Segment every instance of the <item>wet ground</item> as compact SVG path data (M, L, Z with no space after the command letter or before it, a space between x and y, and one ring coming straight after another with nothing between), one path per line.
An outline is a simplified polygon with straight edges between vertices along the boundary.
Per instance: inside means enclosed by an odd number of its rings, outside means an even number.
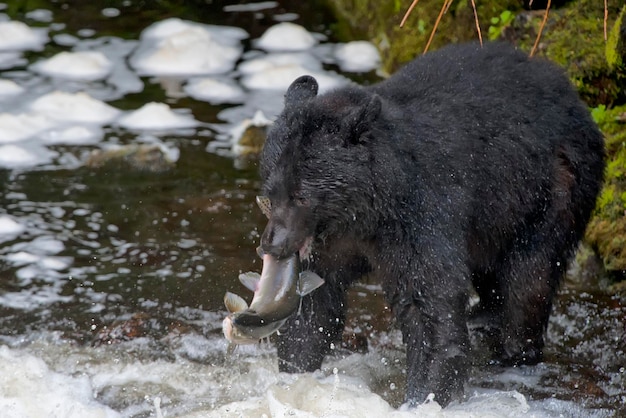
M317 35L320 70L337 79L372 82L376 73L346 73L327 55L334 42L331 16L316 2L263 2L254 7L228 9L229 2L150 8L128 1L108 10L88 2L40 2L7 4L4 19L25 22L30 28L43 28L50 39L38 50L25 50L0 76L25 88L21 95L0 101L1 114L25 113L35 98L54 91L85 92L125 113L154 100L191 113L197 124L189 128L130 129L115 123L101 123L101 136L82 141L45 141L41 132L18 142L0 138L0 145L15 145L42 158L28 165L0 167L0 344L0 370L13 379L0 387L1 403L12 416L38 416L22 409L39 391L51 397L38 399L44 411L51 408L61 416L178 416L204 413L254 415L265 408L267 392L286 410L313 411L297 390L299 380L277 374L272 344L243 348L232 358L226 356L220 321L224 318L223 295L228 290L248 297L249 293L236 279L238 273L262 268L254 250L265 219L254 203L259 185L254 162L243 162L231 154L226 132L254 114L256 103L270 116L279 109L283 90L259 91L248 89L243 103L218 105L190 98L183 88L192 76L139 75L128 63L145 27L174 16L197 22L242 27L250 36L241 41L242 54L237 65L260 56L254 40L279 21L294 21ZM468 393L475 396L454 411L421 410L427 416L468 416L474 414L497 416L626 416L626 310L623 299L604 290L594 278L569 282L562 291L549 326L545 362L535 367L503 369L486 365L478 354ZM365 282L351 292L350 318L343 344L321 372L301 379L303 386L335 401L322 412L342 415L342 402L369 405L381 396L394 408L401 404L404 382L402 346L377 284ZM50 76L34 71L31 65L64 50L105 50L115 66L129 70L93 81ZM154 171L123 159L101 165L88 164L92 151L131 144L154 145L176 156ZM218 76L243 83L245 75L235 69ZM54 407L59 403L76 412L79 404L86 415L72 415ZM69 388L67 393L52 388L54 381ZM14 133L0 118L0 132ZM292 387L292 398L280 391ZM349 383L336 383L344 375Z

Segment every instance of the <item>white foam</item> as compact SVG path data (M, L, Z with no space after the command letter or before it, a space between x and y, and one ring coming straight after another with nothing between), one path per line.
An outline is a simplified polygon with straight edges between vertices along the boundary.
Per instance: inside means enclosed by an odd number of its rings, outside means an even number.
M295 375L278 373L276 366L276 352L268 346L241 346L233 357L223 357L226 346L223 338L205 336L198 334L172 332L159 341L170 349L169 355L154 355L154 348L149 339L142 338L98 348L61 341L39 336L17 337L20 348L8 350L11 359L24 361L5 362L0 351L0 370L2 376L21 375L35 363L40 374L14 387L15 398L21 403L36 393L44 403L53 396L59 396L63 404L101 406L94 403L100 401L120 411L123 416L155 416L155 412L163 415L189 418L224 417L340 417L349 418L374 417L409 418L506 418L570 416L610 417L605 411L588 410L574 402L557 400L529 401L519 392L512 390L502 391L468 387L466 400L443 408L433 399L411 409L405 407L395 408L371 389L371 385L389 382L390 377L398 378L400 366L383 364L388 352L371 352L365 355L352 354L338 363L334 360L326 362L328 375L320 371ZM221 315L198 316L199 323L213 327L218 326ZM65 382L74 392L59 393L58 382ZM0 401L4 395L3 386L10 384L0 380ZM98 393L97 401L84 394ZM359 364L357 371L351 365ZM35 356L45 359L45 364ZM1 304L5 295L0 295ZM162 402L155 402L157 396Z
M48 256L49 257L44 257L39 260L38 264L42 269L47 270L62 270L66 269L71 265L73 261L72 257Z
M62 296L63 289L61 284L60 277L55 277L56 283L39 286L32 285L32 280L42 277L52 278L50 272L42 270L33 265L29 265L16 271L16 276L20 281L20 286L28 286L22 290L15 292L7 292L0 294L0 306L20 310L29 311L38 309L56 303L68 303L72 301L73 296Z
M20 86L12 80L0 79L0 99L2 99L20 94L24 91L24 88Z
M65 244L60 240L48 235L43 235L37 237L27 244L28 248L32 250L35 253L40 254L51 255L59 253L65 249Z
M94 400L92 388L87 375L70 376L51 371L49 367L39 358L10 349L5 346L0 346L0 373L3 377L0 381L0 409L4 418L56 417L77 418L89 417L94 418L108 418L121 417L118 413L103 405L99 404Z
M263 1L261 2L254 2L243 4L236 4L224 6L223 9L226 12L255 12L263 10L275 8L279 6L279 3L275 1Z
M24 251L20 251L18 252L12 253L5 255L5 259L13 265L16 266L20 266L37 262L41 257L37 255ZM0 225L1 223L1 217L0 219Z
M246 96L244 91L237 85L233 82L220 80L213 78L201 78L192 80L184 86L184 91L191 97L197 100L202 100L213 104L232 103L242 103Z
M268 51L302 51L312 48L317 42L313 35L300 25L289 22L281 22L267 29L263 35L256 41L256 46Z
M53 144L57 145L61 144L68 145L88 145L97 143L102 139L104 134L101 128L94 126L71 125L48 130L41 133L39 136L45 144Z
M53 18L53 14L51 10L41 9L38 9L27 12L25 16L29 19L31 19L39 22L48 23L52 22Z
M61 121L72 122L98 124L104 125L111 122L119 115L120 111L99 100L93 98L85 92L71 93L56 91L40 97L31 104L31 109L50 118Z
M26 229L23 225L15 221L11 216L5 215L0 215L0 241L6 237L14 237L22 233Z
M379 396L371 392L362 380L338 374L323 378L318 375L304 374L291 380L283 378L276 384L269 386L265 394L260 397L230 403L222 406L206 415L206 411L189 414L183 417L187 418L200 417L218 417L222 418L263 416L282 417L290 416L307 418L322 417L347 417L434 418L520 418L528 416L545 417L551 416L543 411L531 408L523 395L516 391L475 394L462 404L455 404L444 409L436 402L431 400L410 409L405 407L398 409L393 408Z
M102 52L94 51L82 51L78 52L61 52L50 58L33 65L33 69L47 76L71 79L92 81L101 79L105 77L111 72L113 65Z
M340 67L343 71L352 72L366 72L379 68L381 60L380 55L377 49L372 43L365 41L354 41L337 46L335 52L335 56Z
M247 32L240 28L236 27L209 25L199 24L194 22L186 21L176 18L170 18L158 22L150 26L143 31L141 35L141 40L163 40L192 28L201 28L221 39L225 42L233 44L238 44L241 40L245 39L249 36Z
M37 165L49 161L49 156L47 157L41 153L36 153L26 149L23 147L11 144L0 146L0 167L11 168L20 168Z
M118 124L123 127L128 129L151 130L177 129L194 127L199 124L192 116L173 112L167 104L152 102L143 106L139 109L129 114L122 117L118 120Z
M28 61L23 57L21 52L7 51L9 52L0 52L0 69L9 69L18 66L25 65Z
M275 53L252 59L241 64L238 68L244 75L241 81L246 88L254 90L286 90L289 86L297 77L308 74L315 77L319 84L320 92L324 92L347 83L346 79L334 73L328 72L323 70L319 61L309 54L303 53Z
M7 142L15 142L24 140L54 126L54 122L49 118L44 115L29 113L12 114L3 112L0 116L0 143Z
M142 34L142 45L131 59L131 64L141 75L178 75L182 76L216 74L227 72L233 69L236 61L242 53L242 47L240 41L248 36L246 32L239 28L223 27L197 24L176 19L167 19L148 28Z
M257 73L277 67L288 66L301 66L312 71L320 71L322 68L321 62L309 53L272 53L271 54L263 55L254 57L243 62L239 65L238 70L245 75Z
M341 78L326 74L326 73L311 71L304 67L292 64L268 69L261 72L249 75L243 78L242 82L247 88L252 89L286 90L295 79L303 75L311 75L318 81L320 92L324 92L338 87L346 83Z
M5 21L0 23L0 50L41 50L48 39L47 35L44 31L31 29L24 23L17 21Z

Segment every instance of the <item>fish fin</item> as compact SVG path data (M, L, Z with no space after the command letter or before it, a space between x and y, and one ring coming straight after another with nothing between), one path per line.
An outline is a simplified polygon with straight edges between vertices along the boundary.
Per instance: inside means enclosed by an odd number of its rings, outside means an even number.
M300 296L304 296L312 292L324 284L325 282L322 278L315 273L311 271L305 271L300 273L299 278L299 286L298 293Z
M227 349L227 355L231 356L232 355L234 354L238 346L237 344L233 343L229 343Z
M239 281L247 288L253 292L257 290L261 275L259 273L251 272L239 274Z
M226 292L224 299L224 303L227 309L230 313L234 313L248 309L248 305L244 299L239 296L235 294L230 292Z

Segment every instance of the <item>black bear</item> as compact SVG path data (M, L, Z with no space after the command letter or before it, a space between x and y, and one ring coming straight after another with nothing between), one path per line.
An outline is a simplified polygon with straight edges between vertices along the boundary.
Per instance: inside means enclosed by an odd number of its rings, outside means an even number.
M547 61L529 56L504 43L453 45L417 58L385 81L366 87L352 85L319 95L316 79L305 75L293 81L285 96L285 107L269 133L259 162L264 194L271 201L271 216L261 238L261 251L282 260L299 252L305 267L324 278L327 283L303 299L299 313L288 320L277 341L280 370L293 373L318 369L332 344L341 338L346 312L346 289L366 273L378 277L402 332L407 352L407 402L422 402L431 392L442 405L461 397L468 374L468 300L472 285L480 298L478 313L498 332L497 357L504 364L533 364L540 360L552 302L569 260L584 232L603 179L604 145L602 136L562 70Z

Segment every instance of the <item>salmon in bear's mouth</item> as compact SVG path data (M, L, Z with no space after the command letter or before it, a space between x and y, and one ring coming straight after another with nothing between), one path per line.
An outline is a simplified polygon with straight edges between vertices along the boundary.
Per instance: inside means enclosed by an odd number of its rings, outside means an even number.
M239 281L255 293L250 306L240 297L227 291L224 302L230 314L226 318L223 323L223 331L227 340L234 344L245 344L256 343L261 339L269 336L278 330L289 316L296 312L300 304L300 298L324 284L324 280L311 271L301 271L300 258L299 254L294 253L291 257L284 259L278 259L268 254L263 254L263 268L261 274L250 272L239 275Z

